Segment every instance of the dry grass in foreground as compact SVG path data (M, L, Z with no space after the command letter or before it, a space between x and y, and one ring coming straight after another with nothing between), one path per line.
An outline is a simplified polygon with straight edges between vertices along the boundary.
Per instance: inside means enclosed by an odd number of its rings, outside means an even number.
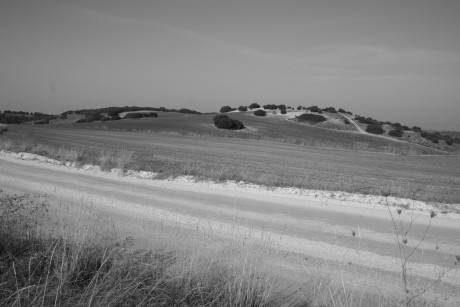
M191 250L184 252L160 248L155 250L131 250L124 244L101 238L92 232L80 233L76 235L64 229L58 236L56 230L45 226L49 224L48 206L45 202L37 201L26 195L9 195L0 193L0 306L273 306L277 305L273 291L273 278L257 271L254 264L249 260L238 266L231 266L222 258L207 259L201 258Z

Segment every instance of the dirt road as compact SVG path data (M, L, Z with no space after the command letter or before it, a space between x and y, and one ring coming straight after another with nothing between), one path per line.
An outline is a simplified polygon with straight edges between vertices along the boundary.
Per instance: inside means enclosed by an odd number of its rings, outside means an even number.
M143 180L118 176L106 173L93 173L87 171L0 156L0 189L10 192L47 195L49 203L78 207L84 202L91 205L95 210L114 216L120 223L125 225L142 223L142 236L148 234L150 225L160 222L166 225L177 226L199 233L207 233L215 238L215 244L219 244L219 238L227 240L239 240L262 245L273 251L270 257L277 257L277 270L293 279L300 280L315 271L325 275L334 282L343 283L370 293L391 292L400 289L400 264L393 226L388 210L383 207L375 208L324 199L317 201L275 194L263 189L251 191L227 188L217 188L212 185L196 184L191 182ZM439 216L433 219L428 234L411 258L411 275L418 288L428 287L442 272L446 272L440 287L430 288L426 294L429 299L442 298L447 305L457 305L460 301L460 272L456 269L450 270L454 263L456 255L460 255L460 218L453 216ZM414 213L404 212L401 216L401 225L407 229L409 221L414 220L408 236L407 250L417 245L430 220L429 213ZM393 207L393 214L398 217Z

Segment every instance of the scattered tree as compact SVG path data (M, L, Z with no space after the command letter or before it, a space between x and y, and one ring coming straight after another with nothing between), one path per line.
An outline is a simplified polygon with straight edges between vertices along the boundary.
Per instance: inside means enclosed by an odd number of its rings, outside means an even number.
M316 123L320 123L325 121L327 120L324 116L320 115L312 114L308 113L304 113L296 117L297 121L302 122Z
M262 116L260 117L266 116L266 111L262 110L258 110L254 112L254 115L257 116Z
M374 134L382 134L384 131L381 125L375 124L369 124L366 129L367 132Z
M224 106L220 109L220 113L226 113L231 111L233 109L229 106Z
M224 114L219 114L221 115L216 115L213 119L214 125L218 128L232 130L240 130L245 128L245 127L241 121L232 119L228 117L228 116Z

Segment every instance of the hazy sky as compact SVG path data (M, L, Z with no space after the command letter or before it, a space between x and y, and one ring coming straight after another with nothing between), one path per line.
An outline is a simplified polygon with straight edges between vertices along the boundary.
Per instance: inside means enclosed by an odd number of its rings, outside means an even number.
M137 105L176 108L185 107L202 111L218 111L222 105L247 105L253 102L309 106L313 105L342 107L374 118L422 125L427 128L460 129L460 0L454 0L355 0L319 1L259 0L138 0L0 0L0 110L7 109L59 113L63 110L111 106ZM435 126L441 122L446 124L442 127Z

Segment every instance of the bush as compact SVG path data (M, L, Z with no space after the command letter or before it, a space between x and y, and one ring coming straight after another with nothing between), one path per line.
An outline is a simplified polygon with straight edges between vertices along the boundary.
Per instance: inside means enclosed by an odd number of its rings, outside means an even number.
M260 108L260 105L257 103L252 103L249 107L249 109Z
M344 123L348 125L349 124L351 124L349 120L347 119L349 118L345 118L344 121Z
M216 115L213 119L214 125L218 128L232 130L240 130L245 128L245 127L241 121L232 119L230 118L226 115Z
M393 129L389 131L388 135L395 137L402 137L403 135L403 131L400 129Z
M268 105L264 105L263 108L266 109L273 110L277 109L277 106L274 104L266 104Z
M422 131L420 127L416 126L413 126L412 129L413 131L420 132Z
M384 131L382 127L380 125L376 124L369 124L366 129L367 132L374 134L382 134Z
M309 106L311 107L307 107L307 111L308 110L312 112L318 112L319 108L316 106Z
M143 117L142 114L143 113L129 113L125 115L124 118L125 119L138 119Z
M254 115L257 116L262 116L260 117L266 116L266 112L263 110L258 110L254 112Z
M121 117L118 115L114 116L113 117L112 115L111 120L121 120Z
M281 114L286 114L287 113L286 109L281 109Z
M226 113L231 111L233 109L229 106L224 106L220 109L220 113Z
M297 109L298 110L302 110L302 106L298 106Z
M333 107L326 107L328 108L324 108L323 111L333 113L337 113L336 109Z
M278 105L277 108L281 110L286 109L286 105L282 104Z
M245 112L249 109L245 106L241 106L237 109L241 112Z
M327 120L326 118L321 115L317 115L308 113L306 113L296 117L297 120L301 122L317 123L323 122Z

